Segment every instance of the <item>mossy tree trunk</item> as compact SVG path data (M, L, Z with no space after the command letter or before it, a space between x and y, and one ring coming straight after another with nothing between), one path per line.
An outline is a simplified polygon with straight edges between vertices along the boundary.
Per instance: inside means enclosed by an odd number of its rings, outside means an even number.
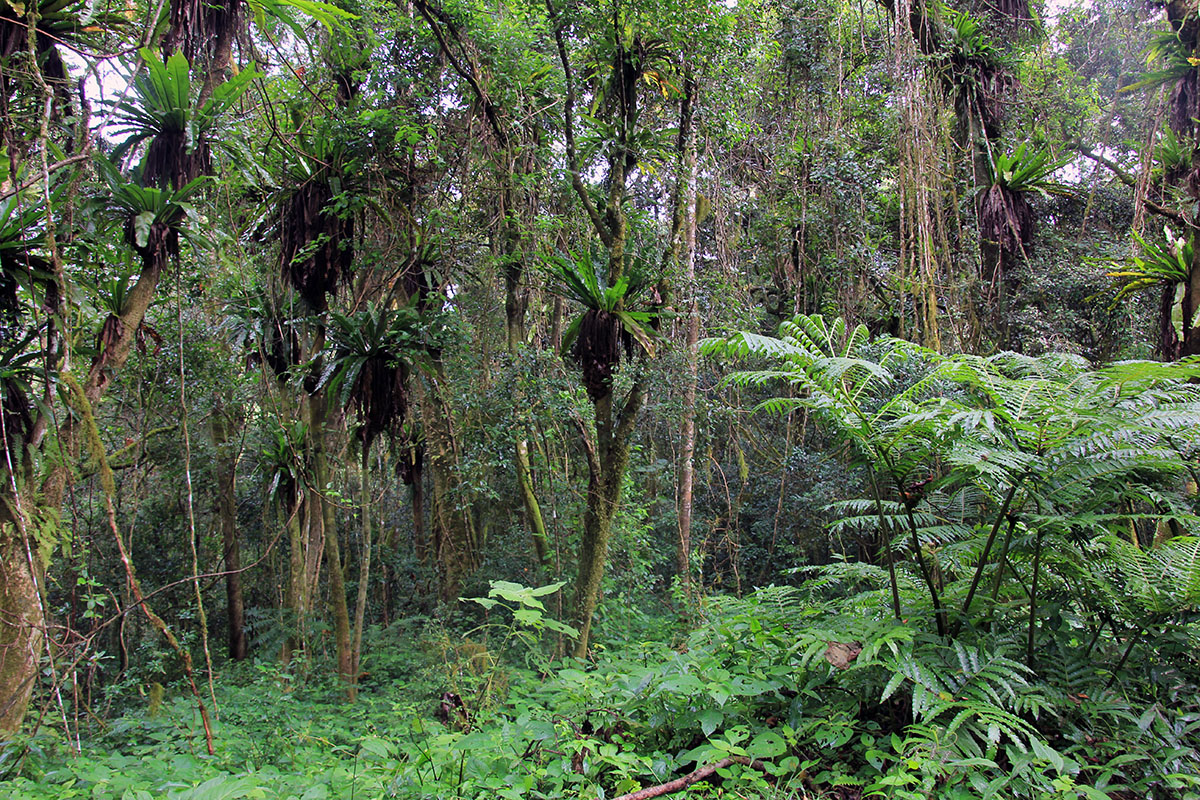
M452 411L442 395L440 385L446 379L438 364L424 382L417 380L412 382L421 407L432 492L431 505L432 548L439 572L439 597L445 602L452 602L458 597L462 582L479 564L478 538L459 477L458 442L454 428Z
M579 633L574 653L575 657L582 658L587 654L593 617L599 600L616 513L620 502L637 417L645 401L646 394L643 384L638 379L614 416L612 392L595 401L596 439L594 447L585 439L589 470L588 491L575 588L573 621Z
M6 508L0 528L0 739L18 730L28 708L39 671L40 660L43 652L45 620L40 589L45 569L39 561L37 543L32 541L26 525L20 524ZM13 499L5 497L6 506Z

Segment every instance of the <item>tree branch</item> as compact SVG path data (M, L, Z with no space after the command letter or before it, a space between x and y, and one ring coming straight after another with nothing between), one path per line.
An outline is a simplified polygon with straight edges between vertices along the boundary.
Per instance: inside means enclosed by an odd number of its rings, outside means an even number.
M457 28L441 9L431 8L425 0L415 0L416 7L428 24L439 44L441 50L446 56L456 73L468 83L481 105L485 118L502 148L507 148L510 137L500 120L500 111L476 77L476 66L472 58L469 62L471 69L467 69L459 59L455 56L441 30L442 23L449 28L461 50L465 51Z
M567 167L571 177L572 186L580 198L589 217L603 244L611 248L613 235L589 195L580 175L578 157L574 131L574 122L573 113L575 98L573 75L570 65L564 38L565 23L560 22L551 0L546 0L547 11L554 26L555 39L561 63L563 67L566 90L564 109Z
M730 766L735 763L752 768L767 774L766 764L762 761L754 760L741 756L727 756L719 761L696 770L690 774L666 783L642 789L638 791L620 796L614 800L648 800L682 790L710 777L717 772Z
M1106 157L1093 151L1081 142L1075 142L1066 146L1076 151L1087 158L1107 168L1125 185L1131 187L1137 187L1137 178ZM1148 209L1157 214L1170 219L1183 226L1191 228L1195 227L1181 212L1167 208L1153 201L1147 197L1143 197L1142 201Z
M571 417L572 421L578 429L588 463L590 474L595 475L600 475L600 464L594 439L587 425L580 414L576 411L571 411Z

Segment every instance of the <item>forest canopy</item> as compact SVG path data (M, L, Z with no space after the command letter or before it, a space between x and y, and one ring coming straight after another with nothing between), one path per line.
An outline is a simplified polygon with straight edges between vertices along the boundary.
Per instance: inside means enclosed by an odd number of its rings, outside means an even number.
M0 0L0 795L23 798L621 797L1200 798L1200 518L1200 7L1189 0L878 0L620 0L475 3L471 0Z

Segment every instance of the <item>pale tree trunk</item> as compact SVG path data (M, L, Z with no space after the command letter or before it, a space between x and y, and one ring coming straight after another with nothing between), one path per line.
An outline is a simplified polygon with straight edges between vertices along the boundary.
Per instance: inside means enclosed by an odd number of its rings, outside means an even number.
M681 118L686 186L681 198L684 212L683 230L684 236L683 260L685 289L688 293L688 305L685 340L685 381L681 429L681 450L679 472L679 495L677 568L685 594L690 592L692 506L693 506L696 401L698 377L698 347L700 323L697 297L698 293L695 270L696 252L696 205L698 174L698 165L692 109L695 99L695 85L689 80L686 84L685 106Z

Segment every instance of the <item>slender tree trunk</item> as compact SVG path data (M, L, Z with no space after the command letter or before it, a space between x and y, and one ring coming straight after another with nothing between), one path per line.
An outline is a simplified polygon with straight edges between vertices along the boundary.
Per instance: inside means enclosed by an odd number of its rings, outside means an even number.
M289 560L288 581L285 593L285 605L290 614L291 631L281 646L280 662L285 666L291 663L295 651L305 649L305 624L308 608L308 596L304 565L304 539L299 496L296 487L290 487L284 492L287 498L283 506L279 509L280 523L286 526L289 544Z
M239 414L218 401L211 415L211 432L216 452L217 516L222 537L227 604L228 646L229 656L233 661L247 658L247 642L245 630L244 602L241 578L240 542L238 537L236 495L236 470L237 460L231 441Z
M440 395L440 383L443 379L438 368L425 388L420 381L413 381L421 402L426 438L432 493L433 550L440 570L440 596L443 601L449 602L457 599L463 578L478 566L478 552L476 532L458 479L457 441L453 428L452 411Z
M686 593L690 591L691 534L694 479L694 457L696 441L695 421L699 355L698 350L700 324L695 267L697 218L696 207L698 168L694 130L690 112L686 112L680 116L687 121L684 149L685 154L686 186L682 199L684 206L684 246L683 250L684 282L688 296L688 305L685 342L685 382L681 429L681 450L679 474L679 496L677 570ZM681 134L686 130L681 123ZM694 87L690 90L694 98Z
M312 450L312 475L315 487L315 502L310 503L309 516L320 518L324 534L325 561L329 584L330 613L333 617L338 674L347 686L349 699L353 699L353 681L354 677L350 619L345 589L344 568L341 556L333 505L323 494L323 490L329 483L329 467L326 449L327 400L321 392L309 397L309 439Z
M528 440L522 437L516 443L516 462L519 482L528 523L530 527L535 556L543 571L550 568L550 552L549 538L544 519L534 490L530 460Z
M423 472L419 471L415 474L411 489L411 499L414 534L414 551L419 562L427 565L429 561L429 550L425 528L424 509L425 505L424 492L424 479Z
M353 634L350 700L357 698L357 680L360 670L363 632L365 621L365 612L367 603L372 551L372 534L370 512L369 449L364 443L361 461L361 490L360 507L362 530L362 550L355 610L355 616Z
M1200 308L1200 246L1195 251L1182 298L1182 322L1183 334L1179 349L1179 358L1200 354L1200 314L1197 313Z

